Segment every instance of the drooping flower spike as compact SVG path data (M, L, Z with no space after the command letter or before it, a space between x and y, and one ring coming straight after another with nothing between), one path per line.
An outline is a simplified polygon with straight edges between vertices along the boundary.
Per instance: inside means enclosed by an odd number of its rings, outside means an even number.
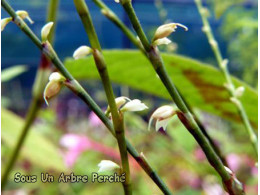
M48 106L48 100L58 94L65 81L66 80L64 76L63 76L59 73L57 72L52 73L49 77L49 81L45 88L43 96L46 103Z
M120 166L112 161L108 160L102 160L98 165L99 169L98 172L113 171L121 168L120 167Z
M90 47L86 46L80 46L79 48L74 51L73 56L74 59L79 59L84 57L92 53L93 51Z
M132 100L126 97L122 96L115 99L115 100L118 110L122 112L126 112L128 111L132 112L141 111L149 108L143 103L140 100L136 99ZM109 105L106 111L106 115L108 115L110 112L110 108Z
M177 108L173 107L174 106L164 105L166 106L162 106L155 110L153 114L151 115L148 126L148 130L150 130L152 123L154 120L156 121L155 126L156 131L159 131L160 128L163 128L163 130L166 130L166 128L170 120L177 112Z

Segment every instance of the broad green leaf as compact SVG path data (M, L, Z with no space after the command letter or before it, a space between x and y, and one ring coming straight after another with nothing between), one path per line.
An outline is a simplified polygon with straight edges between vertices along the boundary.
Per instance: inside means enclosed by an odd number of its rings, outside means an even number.
M37 129L33 127L29 131L28 137L27 137L25 142L22 148L21 156L29 160L34 164L43 168L44 172L50 169L60 171L64 171L65 167L61 155L58 150L58 147L56 146L42 135L41 133L37 132ZM1 121L2 119L1 128L1 137L4 142L1 142L6 144L13 149L14 146L21 132L24 123L23 119L11 112L7 110L2 108Z
M213 67L191 59L176 55L164 54L162 55L166 65L166 69L182 95L191 106L199 109L236 122L240 122L241 121L235 106L229 101L229 95L227 91L223 86L225 82L222 74L218 70ZM132 50L118 51L120 50L106 50L104 54L111 80L115 83L131 87L165 99L171 99L162 83L156 75L150 63L140 52ZM92 56L87 58L78 60L68 59L65 61L65 65L75 78L83 80L90 79L99 79L98 73L95 67ZM247 85L235 78L232 78L235 85L238 86L244 85L245 89L245 93L241 99L244 105L250 120L255 128L257 125L258 118L257 113L257 93Z
M27 67L24 65L17 65L9 68L5 68L7 69L2 70L1 75L1 80L2 82L6 82L25 72L27 71Z

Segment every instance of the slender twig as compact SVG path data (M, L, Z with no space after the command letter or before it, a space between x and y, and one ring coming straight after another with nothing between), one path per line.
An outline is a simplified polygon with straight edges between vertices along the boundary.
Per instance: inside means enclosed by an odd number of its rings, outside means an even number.
M234 178L234 176L229 173L216 153L210 144L208 140L202 132L199 126L190 112L185 103L181 97L177 89L171 80L166 71L164 64L157 47L151 45L148 40L143 30L134 10L132 6L131 0L122 0L120 1L129 18L146 51L149 58L152 63L155 70L164 84L171 96L174 101L181 112L181 117L179 117L181 121L197 141L203 150L208 160L221 177L225 186L226 190L231 194L243 194L243 188L241 184L238 180Z
M101 48L89 11L87 5L84 0L74 0L75 6L84 26L90 41L91 46L93 50L93 56L104 87L108 102L111 112L114 127L119 148L122 164L122 171L126 174L126 179L124 183L124 188L125 194L132 194L131 183L130 171L128 157L126 144L125 139L125 133L123 121L123 114L119 113L116 105L115 98L107 69L106 63L102 53Z
M86 103L89 107L100 119L108 129L115 138L115 133L114 128L111 122L105 115L102 110L95 102L90 96L83 88L73 77L67 70L64 66L61 61L58 57L54 52L54 50L46 50L45 47L38 38L24 22L21 18L18 17L13 9L6 1L7 0L2 0L2 6L8 13L13 19L17 25L33 42L48 58L59 71L66 77L67 81L67 86L80 98ZM172 194L166 185L161 179L153 168L149 164L146 159L142 158L140 154L136 150L126 138L127 150L150 177L158 186L165 194Z
M220 49L214 36L208 20L207 17L207 12L206 8L203 7L202 4L201 0L195 0L196 5L200 14L203 24L203 30L205 33L215 56L218 65L226 80L226 87L231 97L234 101L233 102L236 107L237 107L238 111L246 129L256 154L256 158L258 155L258 139L249 121L249 119L247 115L243 105L238 97L235 95L236 89L232 81L227 65L227 60L224 60L221 53Z
M44 90L45 84L47 83L49 74L50 74L50 64L48 60L46 59L45 55L41 54L41 58L38 70L37 71L36 76L33 87L32 94L32 100L29 107L25 122L20 135L11 154L11 156L8 162L1 179L2 180L1 185L1 191L3 191L7 183L8 178L9 174L17 159L21 150L21 148L28 134L30 128L34 121L37 116L37 114L40 109L43 102L42 94ZM49 7L47 17L47 21L51 21L55 22L56 20L57 11L59 2L59 0L50 0L49 5ZM50 42L52 42L54 35L54 30L50 33L49 38Z
M146 54L146 53L141 45L140 47L140 41L137 40L132 32L120 19L102 0L93 0L94 3L100 8L101 8L102 13L109 19L117 26L122 30L129 39L130 40L142 51L149 61L150 61L150 59ZM189 105L185 99L181 94L180 92L179 92L185 102L186 105L194 117L203 133L207 138L215 151L220 158L224 165L227 165L226 159L225 158L221 151L214 141L210 136L203 125L201 123L196 115L196 114Z

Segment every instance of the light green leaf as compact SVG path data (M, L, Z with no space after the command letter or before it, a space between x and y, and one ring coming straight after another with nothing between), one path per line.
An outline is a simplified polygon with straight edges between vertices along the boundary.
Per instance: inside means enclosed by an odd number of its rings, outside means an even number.
M44 172L50 169L58 171L64 171L65 167L61 155L58 150L58 147L53 144L52 142L45 138L42 134L38 132L36 128L31 128L24 144L21 152L21 156L29 160L34 164L43 168ZM1 121L2 119L1 128L1 133L2 143L6 144L13 149L14 146L21 132L22 127L24 123L23 119L11 112L7 110L2 108Z
M9 68L5 68L7 69L2 70L1 75L1 80L2 82L6 82L25 72L27 71L27 67L24 65L17 65Z
M162 55L166 65L166 69L179 90L188 103L193 107L239 123L241 121L235 106L229 101L229 95L227 91L223 86L225 81L222 74L218 70L213 67L191 59L176 55L164 54ZM128 86L159 97L167 99L171 99L162 83L156 75L150 63L140 52L132 50L119 51L117 50L104 51L104 56L108 65L108 69L111 80L115 83ZM99 79L98 73L95 67L92 56L87 58L78 60L68 59L65 61L65 65L75 78L83 80L90 79ZM247 85L235 78L232 79L236 86L245 86L245 93L241 99L244 105L250 120L255 128L258 120L257 113L257 93Z

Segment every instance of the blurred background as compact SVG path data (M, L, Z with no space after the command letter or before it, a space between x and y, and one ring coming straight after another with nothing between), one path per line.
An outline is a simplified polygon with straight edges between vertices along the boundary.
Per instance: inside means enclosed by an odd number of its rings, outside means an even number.
M88 175L98 170L97 164L105 158L120 163L115 141L96 116L79 100L67 90L63 90L59 96L51 101L50 107L42 109L20 157L11 175L17 172L40 175L41 172L48 172L57 176L62 172ZM172 120L166 132L160 130L159 133L147 131L147 122L153 110L161 105L169 103L166 99L132 88L115 84L114 88L116 96L124 95L133 98L141 99L150 107L149 111L136 114L126 113L127 136L139 152L143 152L175 194L203 194L220 195L225 194L221 186L221 182L214 171L209 165L203 153L194 140L176 118ZM210 11L209 20L215 36L220 46L223 57L229 59L229 71L236 77L248 84L252 90L257 90L257 57L258 39L257 10L258 4L256 0L208 0L203 2ZM21 128L31 99L31 89L39 62L40 52L15 24L8 24L1 35L2 47L2 70L17 65L26 65L26 71L14 78L2 84L2 113L6 117L2 125L9 132L2 133L2 167L4 166ZM171 36L172 44L161 49L167 53L183 55L217 67L215 59L206 37L201 30L202 24L200 16L193 0L133 0L134 7L145 31L151 39L155 30L161 24L171 21L186 25L190 30L184 33L182 29L177 31ZM242 125L238 125L214 115L198 110L202 121L225 155L230 167L245 185L248 194L257 194L257 169L254 165L253 153ZM61 0L59 7L57 25L54 44L55 49L62 60L72 56L73 52L81 45L89 45L88 39L74 6L73 1L69 0ZM16 184L10 180L6 194L114 194L113 190L117 189L119 193L123 192L119 184L103 184L93 183L64 184L54 183ZM99 39L103 49L134 49L135 47L119 29L100 13L100 9L91 1L87 1ZM45 23L48 1L31 0L8 0L15 10L26 10L35 23L29 27L39 36L42 27ZM135 194L157 194L161 193L139 166L131 159L133 186ZM101 83L97 80L82 80L83 85L102 108L106 108L106 100ZM123 9L112 0L103 0L130 28L132 27ZM7 17L7 13L2 9L2 18Z

